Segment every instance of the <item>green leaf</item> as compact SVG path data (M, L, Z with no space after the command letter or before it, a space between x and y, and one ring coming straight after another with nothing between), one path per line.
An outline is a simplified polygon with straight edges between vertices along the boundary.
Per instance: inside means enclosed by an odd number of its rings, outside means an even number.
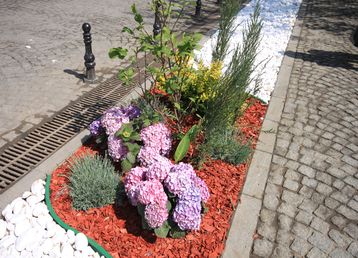
M145 210L145 206L140 204L138 204L137 207L138 213L140 214L142 223L142 228L145 229L149 230L151 229L147 223L145 219L144 210Z
M186 134L181 140L178 145L174 155L175 162L177 163L183 159L187 153L189 149L190 143L190 138L188 134Z
M180 103L176 102L175 101L174 105L177 110L181 110L181 108Z
M118 59L123 59L127 56L128 52L128 49L120 47L116 48L111 48L108 53L110 58L112 59L116 57L120 58Z
M122 32L124 32L128 33L132 35L134 34L133 30L128 27L124 26L126 27L123 27Z
M167 221L165 221L161 227L157 228L154 229L154 233L157 234L155 235L161 238L166 238L170 230L170 227Z
M132 164L134 164L136 161L136 156L132 154L134 153L129 152L127 154L127 160Z
M123 171L127 172L128 171L132 168L132 165L130 161L126 158L127 159L122 160L121 164L122 170Z
M171 211L172 207L172 205L170 201L167 201L166 207L169 213Z
M186 233L187 232L179 229L173 229L170 231L170 235L171 237L176 239L185 237Z

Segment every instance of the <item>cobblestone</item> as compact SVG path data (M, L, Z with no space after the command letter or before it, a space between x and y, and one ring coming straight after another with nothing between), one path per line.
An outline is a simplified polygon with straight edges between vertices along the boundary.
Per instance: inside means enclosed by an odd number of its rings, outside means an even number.
M344 249L346 249L351 242L350 238L349 238L343 234L338 231L338 230L333 229L329 231L329 237L339 246Z
M354 242L349 246L348 251L348 252L354 256L354 257L358 257L358 242Z
M323 234L327 234L330 228L330 224L321 219L317 217L314 217L312 222L310 226L314 229L322 233Z
M340 257L358 257L358 193L358 113L357 88L353 85L358 85L358 64L356 58L358 51L350 42L351 33L357 26L358 1L328 0L302 0L308 15L302 19L303 25L296 53L288 51L286 54L294 58L283 114L278 126L277 143L273 151L273 162L270 169L258 228L268 236L263 238L274 246L266 249L272 251L267 257L305 257L309 258ZM272 233L276 232L275 240ZM276 226L276 231L270 228Z

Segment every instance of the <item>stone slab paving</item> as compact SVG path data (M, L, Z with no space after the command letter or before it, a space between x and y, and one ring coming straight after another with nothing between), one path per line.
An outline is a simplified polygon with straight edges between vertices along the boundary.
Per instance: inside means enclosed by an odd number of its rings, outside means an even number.
M278 121L277 136L256 231L258 237L254 242L250 257L320 257L358 257L358 48L354 47L351 41L351 36L358 23L358 1L328 0L304 0L303 7L307 11L300 19L304 19L297 52L287 50L286 55L295 57L282 116Z
M121 32L123 26L132 26L134 21L129 8L133 3L137 3L137 8L148 22L148 31L152 31L153 16L149 4L152 0L105 0L101 1L91 0L79 0L75 1L65 0L1 0L0 6L0 149L31 128L52 115L86 92L92 89L95 85L84 84L79 77L83 72L84 66L83 62L84 48L81 25L85 22L89 22L92 26L93 50L96 60L96 71L100 82L112 76L118 71L119 61L110 60L107 53L110 47L128 46L134 43ZM180 21L178 28L183 30L194 25L204 27L214 19L217 12L216 0L203 2L203 17L207 17L205 23L196 21L189 17ZM191 15L194 11L194 7L190 6L186 13Z

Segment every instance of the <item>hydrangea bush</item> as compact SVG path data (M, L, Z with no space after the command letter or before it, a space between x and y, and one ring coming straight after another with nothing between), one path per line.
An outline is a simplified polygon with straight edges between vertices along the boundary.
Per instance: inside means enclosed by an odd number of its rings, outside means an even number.
M138 210L143 219L143 227L153 229L156 234L160 237L165 237L169 234L171 236L184 236L186 231L193 230L198 230L200 226L202 213L202 203L207 201L209 197L209 191L205 183L196 174L192 166L185 163L174 164L168 159L158 154L150 165L141 162L141 166L136 167L130 170L124 181L125 190L131 204L138 207Z

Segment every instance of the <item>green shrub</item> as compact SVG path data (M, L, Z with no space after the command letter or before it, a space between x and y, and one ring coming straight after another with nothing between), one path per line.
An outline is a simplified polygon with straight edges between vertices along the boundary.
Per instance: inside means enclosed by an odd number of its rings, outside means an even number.
M72 201L73 208L77 210L88 210L89 208L100 207L105 205L112 204L115 202L117 192L120 180L120 176L115 171L115 169L109 159L101 157L97 155L86 155L78 159L71 164L71 173L69 177L69 191Z
M213 90L213 98L208 103L205 116L205 130L207 139L211 137L211 133L221 127L229 128L233 125L240 113L241 107L245 101L250 95L248 91L248 88L251 82L256 80L252 78L252 74L256 68L255 61L259 44L261 39L260 35L262 27L262 20L260 17L260 8L257 3L255 10L243 32L243 39L242 44L239 44L234 51L233 55L226 71L218 83ZM214 57L221 59L225 59L226 51L226 46L222 47L216 47L214 53ZM229 37L230 33L223 33L223 38L219 38L218 45L223 44L227 44L225 38ZM223 17L221 19L231 19L232 13L227 11L222 14L228 16L227 18ZM230 22L225 25L230 26Z
M248 157L250 155L251 149L249 145L243 145L238 142L235 138L235 131L233 130L226 131L226 130L214 131L216 132L211 133L211 137L201 147L200 151L202 158L206 156L210 156L212 158L222 160L231 164L238 165L244 162Z

